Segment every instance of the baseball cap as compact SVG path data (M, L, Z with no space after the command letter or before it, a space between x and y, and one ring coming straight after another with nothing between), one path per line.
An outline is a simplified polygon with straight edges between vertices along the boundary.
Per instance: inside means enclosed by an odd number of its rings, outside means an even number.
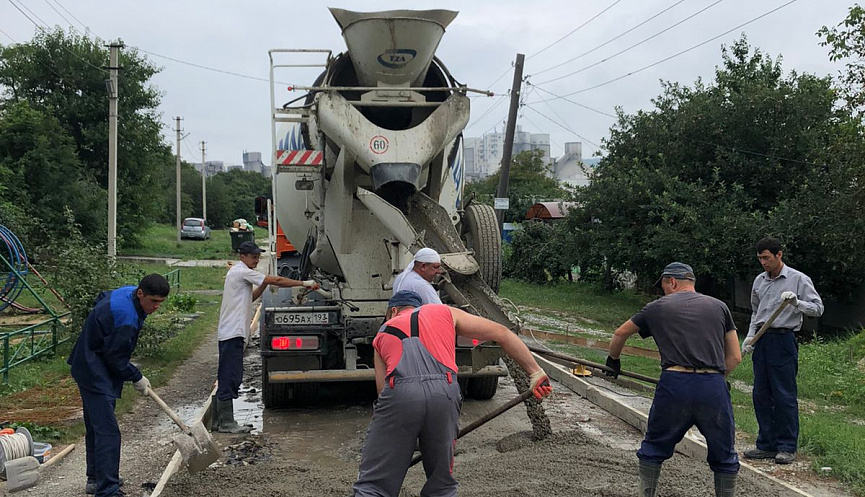
M682 280L686 280L695 281L696 279L693 269L690 265L680 262L672 262L665 267L661 275L654 285L658 287L661 283L661 280L666 277L670 277Z
M252 241L243 241L238 247L238 253L246 255L252 255L259 254L264 251Z
M397 307L405 307L409 306L414 307L419 307L423 304L421 296L417 293L412 291L402 290L395 293L389 300L387 306L388 308Z

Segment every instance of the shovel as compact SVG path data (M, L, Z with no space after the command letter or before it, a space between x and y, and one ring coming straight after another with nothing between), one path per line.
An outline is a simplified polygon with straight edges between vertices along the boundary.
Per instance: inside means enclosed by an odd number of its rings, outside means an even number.
M754 337L750 344L752 346L756 344L758 340L762 337L765 332L770 328L774 321L776 319L789 303L787 300L783 300L778 307L769 318L761 327L757 332Z
M195 423L191 426L187 426L179 417L152 389L148 389L148 394L169 416L180 428L184 434L175 436L173 441L187 467L190 474L203 470L221 457L221 451L201 422Z
M460 430L457 435L457 439L461 438L465 435L469 433L512 408L528 399L533 393L531 389L528 389L521 394L505 404L486 414ZM417 455L412 460L409 467L413 466L422 461L422 455Z

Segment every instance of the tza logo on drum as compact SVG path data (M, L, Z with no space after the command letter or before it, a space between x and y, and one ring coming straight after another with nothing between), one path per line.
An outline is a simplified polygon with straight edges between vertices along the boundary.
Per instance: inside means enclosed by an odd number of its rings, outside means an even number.
M400 69L404 67L414 59L417 54L416 50L408 49L389 49L379 55L377 59L379 63L388 68L395 69Z

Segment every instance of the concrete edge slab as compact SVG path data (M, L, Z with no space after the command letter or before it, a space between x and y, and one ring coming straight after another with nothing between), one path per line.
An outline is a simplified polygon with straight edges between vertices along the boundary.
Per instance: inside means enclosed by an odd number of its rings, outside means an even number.
M533 353L537 362L545 371L549 377L561 383L569 389L645 434L647 429L648 415L621 402L611 394L596 387L579 377L572 374L568 369L541 356ZM707 453L707 445L689 433L676 447L677 451L692 458L705 460ZM812 495L773 476L768 474L745 462L740 461L741 468L755 475L769 480L802 497L813 497Z

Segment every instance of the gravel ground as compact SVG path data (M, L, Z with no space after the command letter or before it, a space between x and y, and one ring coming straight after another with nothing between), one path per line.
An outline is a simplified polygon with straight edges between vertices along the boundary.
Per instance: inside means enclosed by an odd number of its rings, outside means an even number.
M458 442L455 471L462 496L632 496L637 494L637 461L634 453L641 439L639 432L557 384L555 395L543 403L555 433L541 442L530 441L531 425L521 405L488 423ZM360 452L371 412L369 389L351 389L316 409L260 410L259 358L254 344L247 354L247 384L238 407L238 419L256 425L255 433L243 436L214 436L225 452L220 462L193 476L182 471L174 476L163 495L170 497L261 495L266 496L347 496L357 473ZM171 439L178 430L153 402L142 399L120 420L123 439L121 470L127 495L147 497L174 451ZM216 375L217 351L215 331L179 370L169 384L157 392L186 419L193 417L210 391ZM659 494L665 497L701 497L714 495L711 472L704 461L697 461L677 454L664 465ZM85 457L83 443L67 458L41 475L40 484L30 491L49 496L83 496ZM503 377L498 395L490 401L465 401L461 423L466 424L517 395L511 379ZM768 465L763 468L785 478L808 480L817 485L808 489L815 495L845 495L828 481L816 479L807 467L780 469ZM739 495L780 496L791 493L757 477L744 476L739 479ZM401 497L417 497L425 479L419 466L408 471Z

